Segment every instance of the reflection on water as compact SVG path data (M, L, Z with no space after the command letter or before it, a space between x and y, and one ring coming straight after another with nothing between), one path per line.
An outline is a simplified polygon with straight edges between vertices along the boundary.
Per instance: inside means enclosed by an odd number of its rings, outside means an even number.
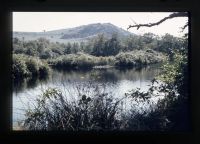
M108 93L112 93L113 97L119 97L124 96L124 94L131 90L135 88L141 88L142 92L148 89L152 79L160 72L158 66L153 66L140 69L117 69L113 68L105 69L95 69L86 71L79 71L81 70L73 71L53 71L51 75L47 78L39 79L38 78L34 79L26 79L13 84L13 124L19 120L23 119L24 115L24 111L21 111L27 108L27 106L34 107L34 101L36 97L40 95L43 91L49 87L57 88L61 90L65 95L69 97L72 95L76 95L76 93L81 91L83 93L88 92L92 96L92 90L88 90L87 85L90 84L90 86L95 85L104 86L103 90ZM79 87L76 86L79 85Z
M48 78L50 77L45 76L47 77L36 77L24 79L18 79L14 81L13 82L13 92L16 93L21 92L27 89L28 91L28 89L32 89L36 87L37 87L38 84L42 83L44 84L48 82Z

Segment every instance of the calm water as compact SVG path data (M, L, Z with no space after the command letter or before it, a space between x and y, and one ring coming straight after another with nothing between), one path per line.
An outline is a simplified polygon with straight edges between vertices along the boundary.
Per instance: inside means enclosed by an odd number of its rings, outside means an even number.
M157 65L145 68L139 69L130 69L122 70L113 68L105 69L95 69L88 71L53 71L49 78L41 80L41 79L28 79L18 83L14 85L13 90L13 126L15 126L17 121L24 119L24 110L28 107L35 107L35 99L40 96L40 94L48 88L57 88L61 90L69 99L76 99L76 96L80 93L85 94L88 96L92 96L97 90L91 88L92 85L99 85L99 91L106 92L112 94L114 97L119 98L132 89L139 88L143 91L148 90L151 81L155 76L159 74L160 71Z

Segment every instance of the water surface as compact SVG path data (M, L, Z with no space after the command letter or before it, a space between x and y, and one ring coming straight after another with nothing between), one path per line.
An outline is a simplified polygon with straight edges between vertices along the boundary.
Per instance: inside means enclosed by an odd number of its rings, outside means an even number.
M46 79L40 80L42 79L27 79L18 83L14 85L13 90L13 126L15 126L18 121L24 119L24 110L30 107L35 107L35 99L40 96L42 92L43 92L48 88L56 88L62 91L62 93L66 95L69 99L76 98L78 93L86 94L87 96L91 96L97 91L91 88L94 84L99 86L99 91L101 91L112 94L114 98L119 98L124 96L128 92L133 89L140 88L142 92L148 90L152 79L159 74L160 70L159 70L158 66L152 66L140 69L132 68L134 69L118 69L114 68L104 69L83 70L69 71L58 71L54 70L50 76Z

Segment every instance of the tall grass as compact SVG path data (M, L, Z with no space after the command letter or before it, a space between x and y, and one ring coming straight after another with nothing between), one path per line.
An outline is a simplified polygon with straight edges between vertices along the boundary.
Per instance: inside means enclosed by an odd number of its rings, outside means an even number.
M56 130L79 131L89 131L93 130L97 131L102 130L115 130L120 129L121 124L119 110L120 112L120 100L113 98L112 93L107 93L103 90L105 86L101 85L95 85L92 83L86 83L82 85L75 85L75 89L77 90L77 94L67 96L62 92L58 89L54 88L49 88L41 94L39 98L35 101L37 105L33 108L35 109L30 109L26 110L26 118L22 126L23 129L32 130Z
M112 92L108 93L105 89L106 88L104 84L101 85L90 82L88 83L74 83L73 92L68 89L67 85L64 87L65 91L55 88L49 88L44 91L36 100L35 106L26 110L25 114L26 118L21 124L21 128L25 130L54 130L77 131L110 131L121 130L142 131L161 130L165 130L167 122L166 118L163 114L163 107L162 102L158 102L161 104L156 105L148 100L154 95L147 92L142 93L138 90L127 93L121 97L114 97ZM149 103L149 108L142 108L138 109L138 105L148 103ZM125 101L133 101L131 108L127 108Z

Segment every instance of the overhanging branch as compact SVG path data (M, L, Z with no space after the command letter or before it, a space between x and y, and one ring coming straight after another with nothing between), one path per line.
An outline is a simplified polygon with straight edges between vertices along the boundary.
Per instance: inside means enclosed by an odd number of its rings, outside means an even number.
M175 12L177 13L173 13L166 17L157 22L153 23L143 24L129 25L129 28L128 26L127 30L134 27L137 27L137 31L140 27L152 27L156 25L158 25L167 20L170 19L177 17L187 17L188 16L187 12Z

